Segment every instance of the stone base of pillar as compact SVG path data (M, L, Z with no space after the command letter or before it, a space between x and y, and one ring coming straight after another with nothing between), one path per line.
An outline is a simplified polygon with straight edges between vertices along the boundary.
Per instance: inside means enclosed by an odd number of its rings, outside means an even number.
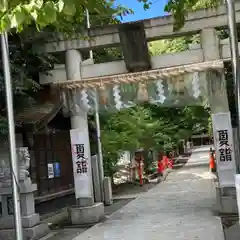
M49 233L49 228L47 224L46 224L40 223L42 224L39 224L30 228L23 228L23 239L26 240L37 240L45 236ZM16 239L15 233L15 229L4 229L0 230L0 239L3 240L11 240Z
M224 234L225 232L225 239L228 240L239 240L240 232L240 227L239 223L238 223L234 224L234 225L230 227L225 229Z
M238 214L238 208L236 196L236 189L233 187L227 187L221 188L223 187L216 186L216 203L217 201L216 209L218 213L223 214Z
M104 215L104 207L103 203L96 203L91 206L83 207L73 207L69 209L69 213L72 224L75 225L93 224L97 223L103 219Z

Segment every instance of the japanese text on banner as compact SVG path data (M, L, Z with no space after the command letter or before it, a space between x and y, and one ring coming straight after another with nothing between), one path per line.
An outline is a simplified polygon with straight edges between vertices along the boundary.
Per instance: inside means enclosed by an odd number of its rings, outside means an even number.
M88 169L87 166L88 162L87 164L87 158L85 156L85 151L84 144L77 144L73 145L73 150L75 157L76 169L76 173L79 174L87 173Z
M91 166L91 159L89 141L88 133L87 131L83 131L79 129L71 129L70 132L71 142L71 146L73 165L74 181L75 191L75 195L76 199L81 198L91 198L92 196L92 187Z
M221 162L232 161L232 150L229 144L229 137L228 130L226 129L224 130L218 130L218 149L220 154L220 158L219 161Z
M219 184L220 187L229 186L234 186L235 182L236 166L235 161L235 157L233 135L230 112L222 112L218 113L212 114L212 122L213 130L214 142L216 153L216 164L218 176Z

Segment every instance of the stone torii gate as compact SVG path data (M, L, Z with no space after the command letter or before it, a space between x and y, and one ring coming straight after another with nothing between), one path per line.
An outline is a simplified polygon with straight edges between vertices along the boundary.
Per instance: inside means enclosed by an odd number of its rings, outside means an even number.
M40 84L51 84L62 91L65 109L71 117L71 127L76 130L72 138L72 145L84 146L84 150L74 149L84 152L86 160L90 158L89 141L87 119L87 112L92 111L96 89L98 94L98 99L101 109L109 109L118 110L122 108L131 106L139 101L149 100L154 103L166 106L198 104L208 99L213 116L213 124L217 154L217 168L219 184L216 184L218 208L219 212L237 212L237 205L232 192L236 170L235 156L238 156L232 145L235 140L235 131L232 130L225 79L223 71L224 67L223 63L230 60L229 39L219 40L216 28L222 28L227 26L226 6L222 5L216 9L202 10L190 13L183 28L177 32L173 32L173 18L169 16L145 20L130 24L114 25L98 28L91 28L86 34L91 40L83 40L79 38L65 39L61 36L58 42L49 40L44 46L44 52L65 52L65 65L56 65L49 75L40 74ZM191 35L200 33L200 44L191 44L187 51L148 57L146 41ZM78 199L78 207L73 210L72 218L80 217L84 209L91 209L97 215L98 207L93 203L92 188L92 180L90 164L88 164L88 173L79 178L75 156L73 160L76 198ZM124 60L119 61L95 64L90 60L83 61L81 51L103 47L121 46L123 45ZM231 146L231 160L226 163L222 163L218 145L220 140L216 132L228 130L228 142ZM126 29L130 30L142 39L132 45L126 36L130 36ZM236 3L236 20L240 23L240 4ZM139 53L137 59L128 55L128 51L132 52L130 47L134 48L135 53ZM80 216L76 212L81 212Z

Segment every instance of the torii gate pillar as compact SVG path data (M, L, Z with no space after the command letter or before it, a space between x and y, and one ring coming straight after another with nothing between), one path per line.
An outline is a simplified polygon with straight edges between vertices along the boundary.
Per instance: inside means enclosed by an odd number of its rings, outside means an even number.
M92 170L91 165L91 157L89 137L88 124L87 112L78 105L73 103L69 111L71 119L71 131L70 129L72 155L75 192L77 206L72 208L70 211L71 219L73 224L89 224L97 222L103 217L104 213L104 208L103 203L94 203L93 190ZM68 80L77 80L81 79L81 67L82 59L81 54L78 50L70 49L66 51L66 74Z
M234 140L230 114L228 102L228 98L226 88L226 81L224 76L224 72L221 73L216 71L217 72L210 72L206 73L207 77L209 93L209 101L211 109L214 140L214 142L216 153L217 175L218 179L218 183L216 186L217 210L222 213L237 213L236 189L235 188L236 162L237 155L233 145L235 145ZM203 29L201 35L201 40L204 57L204 61L209 61L219 59L221 59L221 55L219 45L219 40L215 29L209 28L211 29ZM224 147L219 146L220 141L219 132L226 131L227 135L227 142L232 149L231 156L226 154L227 148L225 145ZM222 154L222 150L224 153Z

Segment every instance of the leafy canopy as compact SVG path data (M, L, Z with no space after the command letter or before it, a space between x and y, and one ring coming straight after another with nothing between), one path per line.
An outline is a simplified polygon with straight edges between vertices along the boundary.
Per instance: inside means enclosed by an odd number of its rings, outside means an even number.
M170 151L176 148L183 139L188 139L193 134L200 134L208 131L208 121L209 113L204 107L200 106L177 108L164 108L160 106L148 104L144 104L143 106L136 106L132 108L124 109L116 113L112 114L101 115L101 138L103 149L103 154L105 174L111 176L116 172L118 160L122 153L125 151L135 152L137 149L141 148L147 151L154 149L158 151Z
M121 5L117 4L115 0L10 0L12 1L4 0L0 0L0 32L15 28L19 31L23 30L27 26L34 22L39 30L50 25L59 31L66 31L79 29L80 24L83 22L86 8L87 10L100 16L111 16L115 15L122 16L133 12L132 10ZM184 25L185 18L188 12L196 9L214 7L221 3L221 0L168 0L164 10L174 15L175 21L174 30L177 30ZM143 3L144 9L148 9L154 1L148 0L135 0Z
M122 15L126 14L131 13L131 10L120 5L117 5L114 1L102 0L13 0L9 1L5 0L0 0L0 32L5 31L15 27L19 31L23 30L27 26L34 22L39 30L45 27L50 25L59 31L68 30L65 28L71 28L71 24L75 26L83 22L86 8L92 13L100 15L105 15L109 16L116 15Z
M165 7L165 11L171 13L173 16L175 20L174 30L178 30L180 28L184 25L185 19L188 13L188 12L203 8L213 8L217 6L223 2L220 0L168 0L168 2Z

